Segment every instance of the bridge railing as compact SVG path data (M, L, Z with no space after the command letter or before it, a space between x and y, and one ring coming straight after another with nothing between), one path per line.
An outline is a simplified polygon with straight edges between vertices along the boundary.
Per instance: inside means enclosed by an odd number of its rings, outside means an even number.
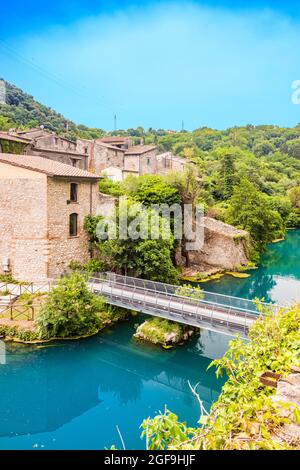
M100 273L95 277L104 281L129 287L146 289L147 290L165 294L176 295L181 297L192 298L196 291L192 288L186 288L186 296L176 292L180 292L180 286L176 286L154 281L145 280L128 276L125 276L114 273L106 273ZM206 291L202 291L203 297L202 303L209 303L249 312L258 313L255 302L251 300L234 297Z
M140 282L134 283L132 277L128 283L128 279L118 279L104 274L94 278L90 278L90 287L93 292L105 296L111 304L120 306L125 308L132 309L171 320L210 329L214 331L223 331L223 333L231 334L234 332L238 332L246 337L249 328L258 316L258 312L249 312L244 310L232 308L221 303L213 304L204 300L195 299L170 293L166 291L144 288L144 281Z
M115 273L105 272L107 273L99 273L93 278L97 282L104 282L111 285L136 289L140 289L157 294L161 294L168 295L172 297L179 297L190 303L205 305L213 305L233 312L259 315L254 301L206 291L202 291L203 297L202 299L198 300L194 298L195 293L195 289L191 288L186 288L186 295L182 295L180 288L180 286L176 286L154 281L152 281L120 275Z

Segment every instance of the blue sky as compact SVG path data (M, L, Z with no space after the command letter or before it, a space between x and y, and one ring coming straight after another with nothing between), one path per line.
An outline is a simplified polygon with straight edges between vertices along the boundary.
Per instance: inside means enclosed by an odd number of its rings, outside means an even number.
M30 0L23 2L14 0L14 14L9 3L1 4L0 41L0 76L22 88L43 103L50 106L76 122L109 130L113 128L114 113L118 115L118 127L126 128L138 126L175 129L180 128L183 119L187 130L202 126L218 128L248 124L274 124L292 126L300 122L300 106L293 105L291 99L293 80L300 80L299 52L300 44L300 6L298 2L258 0L250 2L235 0L198 1L112 0L72 0L45 2Z

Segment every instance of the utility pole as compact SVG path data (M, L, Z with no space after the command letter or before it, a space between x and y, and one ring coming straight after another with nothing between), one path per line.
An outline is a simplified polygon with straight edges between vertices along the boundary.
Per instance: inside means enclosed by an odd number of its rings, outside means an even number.
M182 119L182 131L184 131L184 121Z
M118 130L117 129L117 116L115 113L114 118L114 131Z

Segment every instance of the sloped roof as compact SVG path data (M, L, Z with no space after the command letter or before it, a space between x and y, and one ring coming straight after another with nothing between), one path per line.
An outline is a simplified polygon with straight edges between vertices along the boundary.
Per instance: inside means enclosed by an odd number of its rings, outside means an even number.
M6 132L0 131L0 139L16 142L25 144L29 144L30 142L30 140L23 138L19 136L15 136L10 134Z
M125 143L132 138L128 137L120 136L108 136L110 137L106 137L100 138L101 141L105 143L111 143L116 142Z
M151 151L156 149L157 147L153 145L137 145L139 146L134 146L127 150L126 149L125 155L140 155Z
M122 149L118 147L105 143L100 140L98 140L96 141L97 145L98 145L102 147L108 148L112 150L114 150L120 152L125 152L125 149Z
M21 155L0 153L0 163L10 164L10 165L19 167L46 174L47 176L54 177L67 177L80 178L92 180L98 180L102 177L89 172L63 163L50 160L46 158L30 155Z

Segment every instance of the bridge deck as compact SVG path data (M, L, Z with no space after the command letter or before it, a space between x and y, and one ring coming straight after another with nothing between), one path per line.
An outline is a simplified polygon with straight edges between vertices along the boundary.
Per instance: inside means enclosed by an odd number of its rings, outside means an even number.
M149 281L145 281L138 279L117 275L110 273L102 273L99 277L90 279L90 288L96 294L104 296L110 304L138 311L152 316L156 316L181 323L229 335L239 333L242 337L246 337L249 328L259 316L252 302L242 299L235 299L245 302L249 302L249 309L225 304L224 299L220 299L216 302L208 301L204 294L204 299L199 300L181 295L177 295L178 286L170 286L159 283L152 283L149 287Z

